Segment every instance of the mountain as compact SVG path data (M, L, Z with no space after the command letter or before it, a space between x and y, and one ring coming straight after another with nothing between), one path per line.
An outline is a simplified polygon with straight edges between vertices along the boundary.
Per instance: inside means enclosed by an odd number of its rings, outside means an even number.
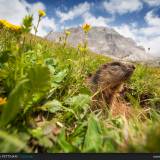
M121 35L113 29L105 27L91 27L93 28L89 31L88 38L88 45L90 50L99 54L102 54L110 57L116 59L120 59L126 61L147 61L150 59L152 59L152 56L145 52L145 50L142 46L138 46L136 43L136 42L129 38L127 38ZM76 28L72 28L68 29L71 33L71 34L68 39L68 43L75 47L84 40L84 34L80 26ZM51 32L51 33L46 36L46 37L48 40L52 40L57 42L59 41L59 37L63 36L65 34L62 32Z

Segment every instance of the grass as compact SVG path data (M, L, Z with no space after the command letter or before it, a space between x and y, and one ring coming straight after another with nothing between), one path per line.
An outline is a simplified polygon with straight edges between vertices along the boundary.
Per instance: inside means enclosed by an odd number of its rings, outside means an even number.
M0 152L36 152L49 152L53 153L72 152L160 152L160 115L159 111L160 107L160 69L145 66L137 64L136 69L131 79L126 83L128 87L125 97L139 113L129 120L122 116L112 117L109 110L108 114L104 115L101 110L91 111L91 94L85 83L85 78L91 73L97 70L99 66L112 60L103 56L92 53L88 51L82 52L69 46L65 46L61 44L55 43L24 33L20 35L14 33L4 28L0 28L0 39L0 103ZM141 119L139 115L142 115L142 110L147 112Z

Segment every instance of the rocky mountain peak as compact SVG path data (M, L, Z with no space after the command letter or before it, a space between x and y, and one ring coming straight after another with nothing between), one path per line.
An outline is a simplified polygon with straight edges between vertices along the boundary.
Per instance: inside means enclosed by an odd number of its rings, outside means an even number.
M93 28L89 31L88 38L88 45L90 50L99 54L102 54L108 56L112 58L125 60L128 61L147 61L148 59L152 59L152 56L145 52L145 50L142 46L138 46L135 41L130 38L127 38L121 35L113 29L112 28L104 27L91 27ZM84 34L80 26L76 28L72 28L68 29L71 33L70 37L68 39L68 43L75 47L84 40ZM63 35L65 33L61 32L51 32L47 37L47 39L52 40L57 42L59 41L59 37Z

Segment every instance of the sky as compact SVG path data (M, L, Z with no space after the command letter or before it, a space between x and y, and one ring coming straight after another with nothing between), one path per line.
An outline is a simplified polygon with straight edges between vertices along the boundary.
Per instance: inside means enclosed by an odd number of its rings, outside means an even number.
M85 23L88 23L92 26L101 26L106 27L113 28L122 35L126 37L132 38L138 45L142 45L146 50L148 52L154 56L160 57L160 0L0 0L0 19L5 19L9 21L14 24L21 24L23 17L28 14L33 14L34 20L34 25L36 25L38 20L38 10L40 9L45 10L46 16L42 20L39 27L38 31L38 35L42 37L46 35L51 31L60 31L67 28L80 26ZM150 48L150 50L147 49Z

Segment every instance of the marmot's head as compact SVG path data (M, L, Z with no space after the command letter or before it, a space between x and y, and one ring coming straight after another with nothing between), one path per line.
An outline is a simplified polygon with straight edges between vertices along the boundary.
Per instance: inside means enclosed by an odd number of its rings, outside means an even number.
M131 64L127 64L119 62L113 62L105 64L104 64L95 74L90 77L90 82L94 84L95 85L97 85L102 88L102 89L106 87L113 88L117 87L124 82L124 81L129 79L133 72L135 68L135 66Z

